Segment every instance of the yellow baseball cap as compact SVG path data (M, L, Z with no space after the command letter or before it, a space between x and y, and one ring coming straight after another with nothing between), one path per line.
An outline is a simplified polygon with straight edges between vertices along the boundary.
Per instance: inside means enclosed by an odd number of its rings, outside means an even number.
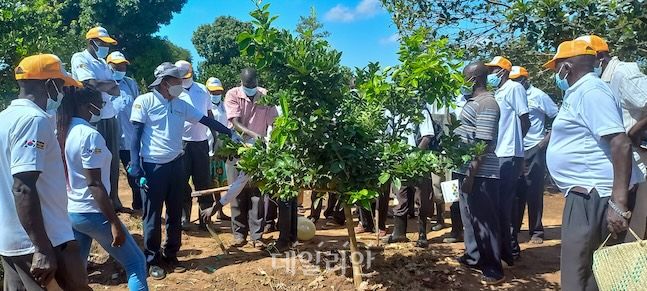
M595 56L597 54L595 50L589 46L588 42L581 40L573 40L571 41L565 41L560 44L554 57L548 62L543 65L547 69L555 70L556 62L558 60L577 56L584 55L591 55Z
M185 60L180 60L176 62L175 65L183 74L183 79L191 78L193 75L192 67L191 63Z
M224 89L221 82L218 78L212 77L210 77L207 81L205 85L209 91L213 91L224 90Z
M582 40L587 42L591 48L595 50L597 52L609 52L609 47L606 41L602 38L596 35L585 35L587 36L582 36L577 38L576 40Z
M86 39L99 39L107 43L112 45L116 45L117 41L111 37L110 36L105 28L101 27L95 27L91 29L86 33Z
M115 51L108 55L108 56L106 59L107 63L118 64L123 63L130 64L129 62L122 53L118 51Z
M522 77L529 77L529 73L528 72L524 67L520 66L512 66L509 76L510 79L516 79Z
M507 71L511 71L512 65L512 64L507 58L500 56L495 56L491 62L484 64L487 66L495 67L499 67Z
M16 80L36 80L59 79L63 80L65 86L69 86L82 87L82 84L74 79L72 77L69 73L65 71L64 67L60 59L56 55L50 54L40 54L38 55L28 56L21 61L14 71Z

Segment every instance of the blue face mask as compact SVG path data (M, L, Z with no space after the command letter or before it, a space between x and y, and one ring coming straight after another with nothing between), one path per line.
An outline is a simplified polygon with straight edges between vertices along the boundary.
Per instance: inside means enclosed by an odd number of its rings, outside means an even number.
M599 66L594 68L594 72L596 76L601 77L601 76L603 72L602 67L602 63L600 63Z
M219 95L213 94L209 96L211 96L211 102L214 104L220 104L222 99L222 95L218 94Z
M246 96L251 97L255 96L257 92L257 88L248 88L244 86L243 85L243 90L246 95Z
M462 87L461 85L460 91L462 95L467 97L472 95L473 91L473 87L471 87L463 85Z
M109 51L109 47L105 46L100 46L95 42L93 42L96 47L95 52L98 58L104 58L108 55Z
M121 80L125 77L126 72L122 71L113 71L113 76L114 80L120 81Z
M491 86L495 88L498 88L501 82L501 76L500 76L496 73L492 73L487 76L487 83Z
M564 91L568 90L570 86L566 78L567 78L568 74L562 78L560 77L561 69L564 67L561 67L559 71L555 74L555 81L558 88Z

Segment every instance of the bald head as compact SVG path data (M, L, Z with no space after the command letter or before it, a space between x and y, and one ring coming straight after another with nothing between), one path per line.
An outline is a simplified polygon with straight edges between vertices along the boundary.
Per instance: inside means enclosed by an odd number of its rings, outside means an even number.
M255 69L250 68L246 68L241 70L241 81L243 86L249 88L255 88L258 86L257 73Z
M489 73L489 67L486 66L484 62L480 61L475 62L471 63L465 67L463 71L464 79L467 81L474 83L474 89L482 87L485 88L487 77Z

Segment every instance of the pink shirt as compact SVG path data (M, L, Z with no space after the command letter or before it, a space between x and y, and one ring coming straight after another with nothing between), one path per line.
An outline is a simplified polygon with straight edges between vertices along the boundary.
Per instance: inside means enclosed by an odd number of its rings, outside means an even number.
M241 124L254 132L262 136L266 136L268 127L273 124L274 121L278 114L276 107L272 106L267 106L257 105L256 102L261 96L267 93L266 89L259 87L253 102L245 94L241 86L230 89L226 94L225 99L225 109L229 123L229 127L233 127L231 120L234 118L240 118Z

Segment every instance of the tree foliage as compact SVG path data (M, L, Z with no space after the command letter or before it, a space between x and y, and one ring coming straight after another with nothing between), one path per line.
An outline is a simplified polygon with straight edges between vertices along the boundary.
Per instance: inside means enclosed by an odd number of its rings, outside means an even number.
M526 66L529 70L534 83L551 94L555 99L559 99L560 92L555 88L551 73L546 73L540 65L551 57L560 42L588 34L597 34L607 39L614 54L627 61L637 61L644 64L647 56L647 1L639 0L523 0L507 1L493 0L471 1L449 0L444 1L426 0L381 0L385 7L389 10L396 25L402 35L408 35L421 26L432 30L432 35L449 37L452 46L467 50L467 58L489 58L495 55L503 55L509 57L513 63Z
M260 71L267 73L266 84L273 99L278 101L283 113L275 122L269 143L257 142L251 147L240 148L239 168L252 177L262 191L281 199L295 198L301 188L324 189L340 193L346 204L358 204L368 208L380 189L380 185L392 180L397 184L403 179L413 179L428 174L431 168L439 164L440 159L436 153L419 151L402 141L402 137L409 132L406 126L393 126L390 133L385 132L391 119L385 116L386 110L403 120L420 121L422 105L426 102L442 101L453 95L462 83L462 76L455 71L458 65L451 62L456 57L443 41L428 41L424 30L404 40L400 54L401 66L382 69L376 63L357 71L357 90L350 90L347 70L340 65L341 53L331 48L328 42L321 38L313 38L310 30L295 36L286 30L280 30L271 26L277 17L271 16L266 5L252 12L254 30L238 35L238 41L244 56L249 56Z
M310 14L307 16L300 16L299 22L297 24L296 28L296 32L302 37L326 38L330 36L330 32L323 29L323 24L318 20L316 11L314 7L311 7Z

